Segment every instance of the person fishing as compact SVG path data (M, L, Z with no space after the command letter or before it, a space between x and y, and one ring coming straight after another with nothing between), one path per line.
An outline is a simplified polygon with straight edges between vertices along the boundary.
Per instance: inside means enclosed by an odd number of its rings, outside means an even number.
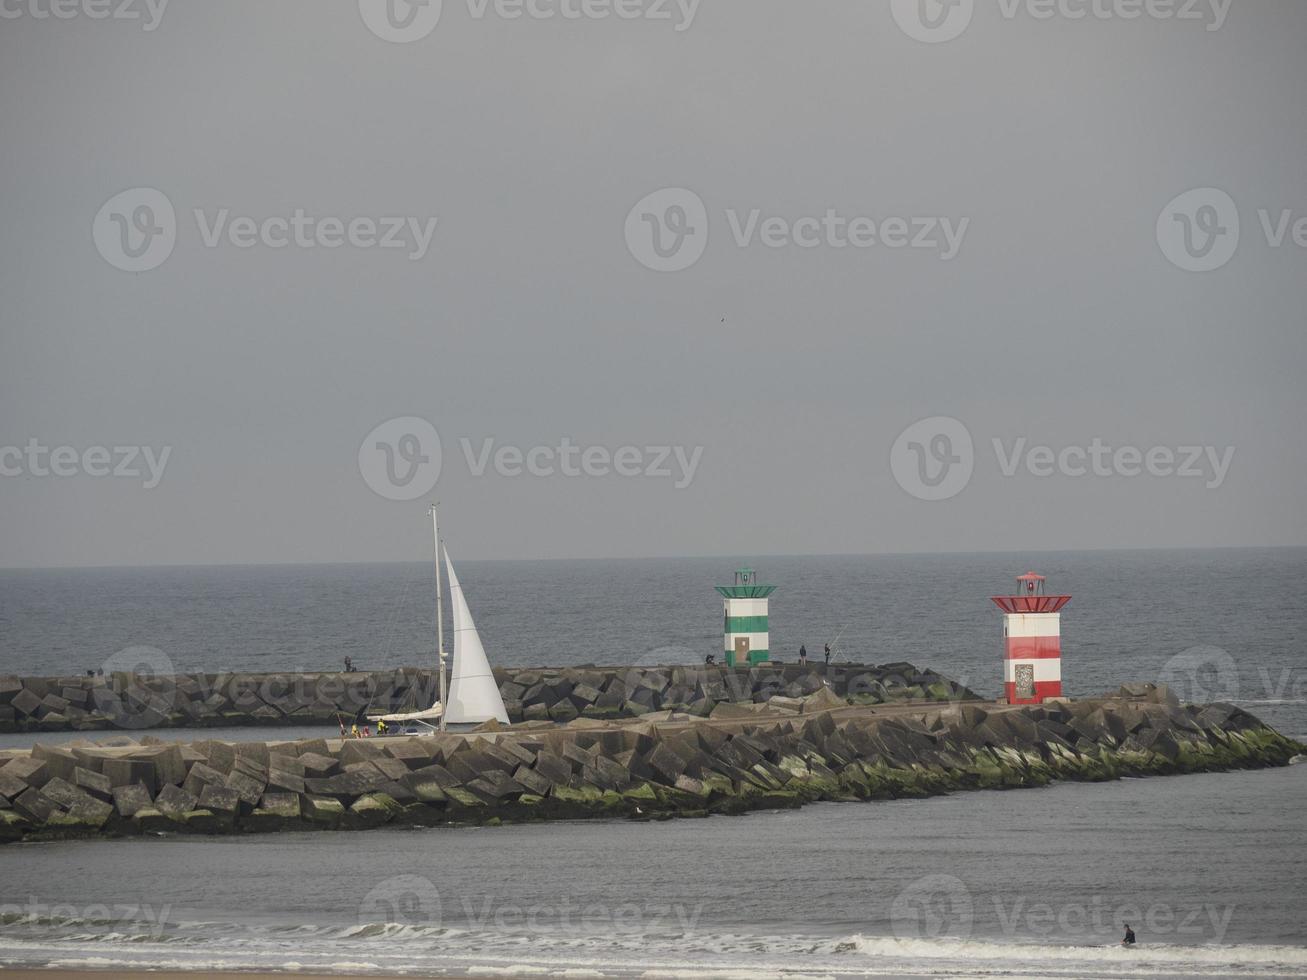
M1128 923L1124 923L1125 935L1121 942L1121 946L1132 946L1136 944L1136 938L1135 934Z
M386 721L383 719L377 721L377 735L385 735L388 731L388 726Z
M826 642L824 650L825 665L829 666L832 654L830 642Z

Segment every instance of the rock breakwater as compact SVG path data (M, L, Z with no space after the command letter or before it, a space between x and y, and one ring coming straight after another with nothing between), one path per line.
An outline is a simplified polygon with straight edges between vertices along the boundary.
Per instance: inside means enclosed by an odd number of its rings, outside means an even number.
M1031 787L1062 779L1088 780L1285 765L1304 749L1231 704L1180 705L1162 689L1145 686L1098 698L1032 707L986 703L851 705L825 688L801 699L780 695L750 706L722 701L707 719L665 709L625 720L536 721L463 735L282 742L153 744L40 746L0 754L0 841L109 835L214 834L316 829L364 829L386 825L498 824L503 822L604 817L655 819L795 807L811 802L921 797L961 790Z

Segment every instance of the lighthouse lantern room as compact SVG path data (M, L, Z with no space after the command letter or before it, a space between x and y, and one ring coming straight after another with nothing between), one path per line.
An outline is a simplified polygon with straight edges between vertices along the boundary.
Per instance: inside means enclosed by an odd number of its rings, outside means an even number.
M1061 697L1060 611L1071 599L1071 595L1048 595L1045 591L1045 577L1030 571L1017 578L1016 595L990 597L1004 612L1003 632L1005 643L1005 696L1009 704L1038 704L1050 698Z

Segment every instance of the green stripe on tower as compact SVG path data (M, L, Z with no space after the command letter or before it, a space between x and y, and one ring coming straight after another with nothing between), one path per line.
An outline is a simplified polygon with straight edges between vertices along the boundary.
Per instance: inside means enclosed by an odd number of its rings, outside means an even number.
M752 633L768 633L768 615L761 616L726 616L725 621L725 632L733 634Z

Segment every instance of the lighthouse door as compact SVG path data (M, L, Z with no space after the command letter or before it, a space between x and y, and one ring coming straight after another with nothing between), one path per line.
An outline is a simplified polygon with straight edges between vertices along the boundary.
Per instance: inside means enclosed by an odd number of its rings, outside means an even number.
M1022 701L1033 700L1036 695L1034 671L1034 664L1017 664L1014 668L1015 694L1017 700Z
M734 643L734 657L733 666L748 666L750 642L748 637L736 637Z

